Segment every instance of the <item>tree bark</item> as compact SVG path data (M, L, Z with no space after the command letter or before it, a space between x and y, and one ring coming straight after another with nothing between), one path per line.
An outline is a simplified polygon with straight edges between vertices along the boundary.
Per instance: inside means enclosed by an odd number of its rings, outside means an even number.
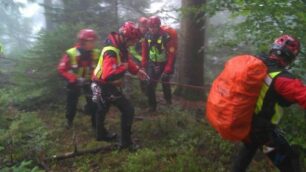
M52 20L52 10L53 0L44 0L43 3L44 8L45 12L44 16L45 14L46 29L47 31L51 31L55 28L54 23Z
M180 48L182 48L182 56L179 60L178 69L179 76L179 80L184 84L192 85L197 86L204 86L204 63L205 55L204 51L205 37L205 26L206 20L204 11L199 8L206 3L206 0L182 0L182 9L183 13L181 22L182 34L182 43ZM201 100L205 98L204 94L204 90L188 88L184 87L178 87L175 94L190 100Z

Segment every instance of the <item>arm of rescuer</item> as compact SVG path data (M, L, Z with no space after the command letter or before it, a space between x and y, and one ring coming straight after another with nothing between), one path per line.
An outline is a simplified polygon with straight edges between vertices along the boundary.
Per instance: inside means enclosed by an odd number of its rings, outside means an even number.
M177 46L177 38L174 38L170 37L169 40L166 45L166 49L167 61L164 71L164 73L168 74L172 74L173 72L174 65L175 61Z
M70 84L76 83L77 79L77 75L71 72L71 69L70 60L69 56L65 53L60 60L59 64L58 65L57 69L60 75L66 79Z
M117 58L115 53L111 51L107 51L109 52L105 52L103 61L103 65L102 80L107 81L114 81L122 78L125 72L128 71L132 74L137 75L140 69L133 61L130 57L129 57L127 62L119 64L118 63Z
M280 76L275 79L274 87L278 94L280 95L286 100L290 102L299 104L302 108L306 109L306 87L301 80L298 79L281 76Z

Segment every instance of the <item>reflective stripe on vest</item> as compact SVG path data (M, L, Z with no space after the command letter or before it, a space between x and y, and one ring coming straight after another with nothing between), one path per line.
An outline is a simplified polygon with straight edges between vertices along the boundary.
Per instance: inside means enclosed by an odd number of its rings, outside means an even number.
M85 78L90 79L91 77L91 72L96 66L100 51L98 49L94 49L92 53L92 66L89 66L85 68L83 67L79 67L78 62L78 58L81 54L79 50L75 47L73 47L66 51L66 52L69 57L71 67L72 71L71 72L77 75L79 76L77 77L83 77L84 74L86 74Z
M264 100L266 96L267 92L269 88L272 83L273 79L279 74L282 73L279 71L277 72L272 72L267 75L265 79L264 83L262 87L256 104L255 113L256 114L260 113L263 107ZM271 119L271 123L274 124L278 124L283 114L283 110L281 106L280 106L277 102L274 107L275 112L272 117Z
M150 39L147 40L149 47L149 57L151 61L156 62L165 62L167 60L166 57L166 52L164 47L163 38L161 35L157 40L158 47L160 47L160 51L156 46L152 45L151 46L152 40Z
M103 70L103 61L104 53L108 51L114 51L116 55L117 59L118 66L120 63L121 65L120 50L118 48L111 46L107 46L103 48L97 65L94 71L94 74L97 79L101 79Z

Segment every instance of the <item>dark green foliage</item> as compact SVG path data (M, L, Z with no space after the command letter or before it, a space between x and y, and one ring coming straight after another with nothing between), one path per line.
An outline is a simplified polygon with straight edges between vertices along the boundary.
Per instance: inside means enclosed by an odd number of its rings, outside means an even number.
M306 127L305 122L306 124L306 118L305 113L300 107L296 106L293 107L289 109L287 109L284 115L281 125L283 129L286 134L288 139L291 143L291 144L298 145L306 151L306 142L305 144L306 137L305 135L306 131Z
M294 70L300 77L304 77L305 73L305 59L303 58L305 49L306 41L305 43L306 38L303 30L306 24L306 17L304 12L306 9L306 5L304 1L292 0L284 2L275 0L263 2L264 1L253 1L233 0L229 1L217 0L209 1L205 9L208 15L213 15L219 12L227 12L230 18L226 18L227 22L223 25L211 28L211 30L214 34L212 43L209 50L208 62L213 62L210 56L214 57L218 57L217 61L219 61L217 65L222 67L225 58L226 60L233 55L245 53L258 54L262 52L268 53L268 51L275 38L283 34L290 34L296 37L301 41L302 51L294 65ZM212 68L207 64L207 71L215 71L215 66ZM207 76L208 79L215 78Z
M0 162L4 162L7 163L13 161L13 162L28 159L36 160L36 159L41 153L46 151L46 147L47 148L51 142L51 140L48 140L48 132L45 126L39 118L37 118L37 114L33 113L15 112L15 115L11 112L9 117L0 120L6 123L6 125L0 127L0 145L2 145L2 150L0 151L1 155Z
M14 166L9 168L7 167L3 169L2 168L2 172L43 172L43 170L41 170L37 167L33 166L32 161L23 161L19 164L21 165L16 165Z
M144 14L142 10L148 5L148 1L137 0L127 1L119 1L119 18L115 17L115 1L111 0L100 1L96 0L83 1L77 0L64 0L62 5L49 6L49 18L55 27L41 31L36 37L35 45L26 53L19 50L25 48L29 45L28 40L23 40L16 44L17 49L9 56L12 62L0 61L0 96L0 164L6 164L12 160L17 162L13 167L1 169L1 171L38 171L36 158L43 154L49 157L57 153L65 153L73 150L73 132L66 130L62 125L64 121L65 91L65 82L57 73L56 68L59 60L64 51L74 45L77 32L82 28L89 27L97 30L102 41L108 32L117 30L118 24L126 20L134 20ZM150 114L142 112L145 107L145 96L137 91L130 96L136 107L136 113L146 117L143 121L135 121L133 128L133 139L143 147L134 154L127 151L114 151L107 154L99 154L87 155L60 162L49 162L50 168L54 171L159 171L171 172L175 171L182 172L186 171L221 172L228 171L233 157L233 153L237 153L237 146L221 139L217 134L203 118L203 114L198 114L191 110L181 109L179 104L168 107L162 106L158 113ZM207 8L201 6L195 10L191 8L181 10L186 13L204 10L208 16L218 11L228 10L232 14L232 18L241 17L236 23L228 22L226 26L217 28L209 28L213 31L214 40L206 52L211 56L222 56L222 60L218 59L218 63L214 65L214 59L208 59L206 77L211 80L218 73L218 69L227 58L238 53L237 48L245 47L246 52L257 52L267 50L274 38L283 32L297 35L305 44L305 36L303 32L306 18L304 14L305 3L295 0L287 3L272 1L265 5L260 1L256 2L236 0L226 1L220 0L208 1ZM305 163L305 113L295 106L285 114L281 127L285 130L288 140L297 146ZM78 114L75 120L75 131L80 149L87 149L108 145L104 142L96 142L90 126L90 120L88 116L82 116ZM270 167L263 155L259 155L251 164L250 171L276 171ZM119 133L120 125L119 112L111 110L106 123L107 127ZM297 76L304 77L306 64L305 60L301 58L293 69ZM25 20L17 24L13 22L19 14L15 11L12 16L8 16L12 25L8 27L14 32L16 28L26 28ZM0 5L7 2L4 7L12 11L17 9L13 1L1 1ZM27 38L28 33L21 35L17 34L17 38ZM4 29L1 24L0 31L8 34L8 28ZM138 89L138 81L135 81L133 89ZM193 94L188 93L189 98L193 98ZM101 7L97 4L101 2Z
M306 6L304 2L297 0L292 0L284 2L276 1L269 1L265 2L259 1L249 1L235 0L229 1L215 0L209 2L206 9L210 14L214 14L219 11L229 10L231 13L232 19L238 19L227 23L227 33L231 33L233 40L236 40L236 46L241 43L255 47L256 50L261 51L267 51L270 45L275 38L282 34L291 34L300 39L303 47L305 43L305 35L302 30L305 26L306 17L304 13Z

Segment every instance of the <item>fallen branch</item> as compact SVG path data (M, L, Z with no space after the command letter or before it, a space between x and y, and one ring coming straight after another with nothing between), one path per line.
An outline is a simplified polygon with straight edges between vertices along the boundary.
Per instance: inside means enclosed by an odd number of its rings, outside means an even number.
M136 120L145 120L147 118L144 116L138 115L133 118Z
M114 145L109 145L109 146L97 148L94 149L80 150L76 152L70 152L60 155L53 155L52 157L44 159L44 161L58 161L67 159L72 158L83 155L88 154L103 153L107 153L113 151L115 147Z

